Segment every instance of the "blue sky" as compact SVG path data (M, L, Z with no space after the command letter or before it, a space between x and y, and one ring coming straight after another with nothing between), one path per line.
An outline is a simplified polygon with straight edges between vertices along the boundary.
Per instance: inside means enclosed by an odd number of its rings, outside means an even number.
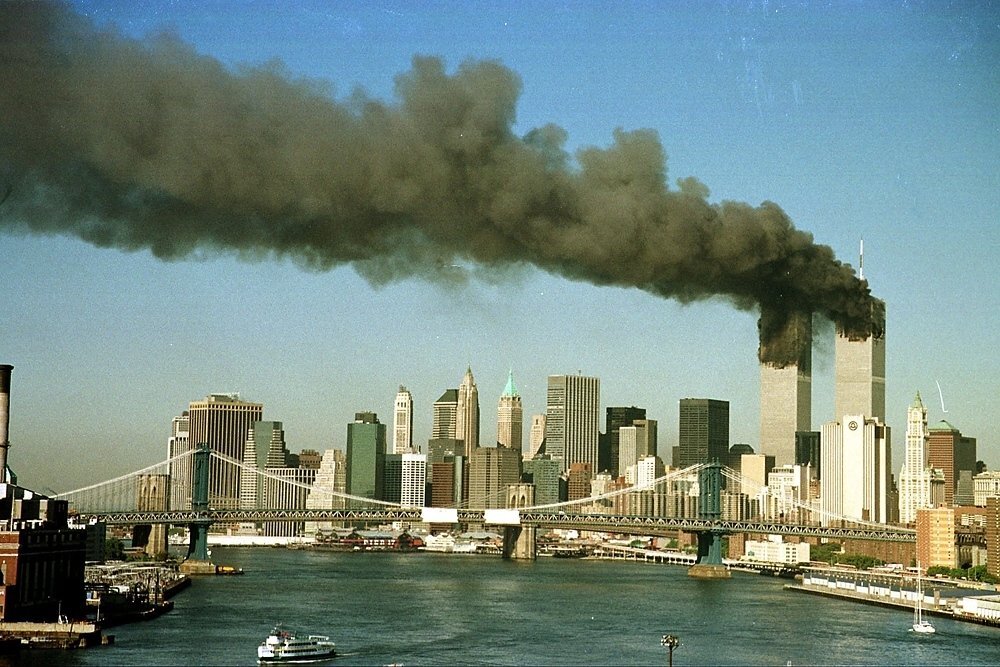
M944 418L979 441L979 458L1000 467L1000 356L997 352L1000 234L1000 8L983 2L660 2L644 3L168 2L140 3L81 0L71 6L98 24L140 40L165 29L231 69L280 59L291 76L323 80L340 101L360 87L371 97L394 103L394 77L410 69L413 55L438 55L452 72L466 59L497 60L521 77L515 133L555 122L568 133L566 149L610 145L615 128L656 130L666 152L668 182L693 175L710 188L710 201L775 202L804 230L856 266L859 239L865 239L865 273L875 294L887 302L887 418L894 431L894 474L901 466L906 407L920 390L932 423ZM471 366L479 386L484 442L495 436L495 406L511 368L528 415L544 412L546 375L580 372L602 378L602 405L639 405L660 422L660 452L676 444L677 400L687 396L730 400L732 441L757 444L759 421L756 317L720 300L681 305L632 289L597 287L520 266L505 279L455 288L409 279L374 289L347 265L325 272L303 270L285 258L246 262L223 252L163 263L147 252L97 248L73 237L28 235L1 229L0 362L14 364L10 462L27 486L62 491L139 468L164 458L171 417L210 392L237 392L264 405L265 418L283 421L290 449L341 447L354 412L373 409L388 423L396 387L406 384L415 397L417 442L429 436L432 402ZM832 339L818 341L814 354L814 429L832 418Z

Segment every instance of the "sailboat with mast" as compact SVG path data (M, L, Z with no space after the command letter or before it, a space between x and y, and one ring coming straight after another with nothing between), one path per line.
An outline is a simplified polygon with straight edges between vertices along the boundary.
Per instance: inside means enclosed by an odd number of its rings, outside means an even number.
M923 593L921 583L921 569L919 563L917 563L916 572L916 599L914 609L914 617L911 631L923 634L932 634L936 632L934 626L927 620L923 619Z

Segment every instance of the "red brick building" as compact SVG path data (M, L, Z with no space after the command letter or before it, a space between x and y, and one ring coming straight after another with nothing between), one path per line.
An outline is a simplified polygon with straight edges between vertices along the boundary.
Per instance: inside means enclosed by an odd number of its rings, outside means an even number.
M568 476L568 501L584 499L590 497L591 493L591 487L592 471L591 464L586 462L575 462L570 465Z
M954 504L954 498L960 471L974 471L976 458L976 439L963 436L959 430L946 421L942 421L927 430L927 462L929 466L942 470L945 478L944 497L944 505L949 507Z
M69 528L66 521L67 502L35 498L31 492L8 484L0 485L4 497L0 498L6 516L0 517L0 600L0 621L54 621L59 614L72 618L83 617L85 603L84 576L87 535L85 530Z
M987 498L986 515L987 570L993 576L1000 577L1000 498L996 497Z

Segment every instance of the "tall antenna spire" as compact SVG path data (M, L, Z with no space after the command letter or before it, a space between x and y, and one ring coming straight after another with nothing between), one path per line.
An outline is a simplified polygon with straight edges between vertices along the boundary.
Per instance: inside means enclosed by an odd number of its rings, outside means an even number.
M859 279L864 281L864 242L862 237L860 243L860 248L859 252L860 256L859 265Z

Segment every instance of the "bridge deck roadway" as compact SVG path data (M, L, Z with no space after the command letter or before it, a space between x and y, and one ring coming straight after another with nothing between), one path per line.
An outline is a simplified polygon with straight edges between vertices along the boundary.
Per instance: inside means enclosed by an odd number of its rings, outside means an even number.
M915 542L915 530L889 526L883 528L861 527L827 527L754 521L705 520L671 517L654 517L633 515L579 514L522 510L518 514L518 524L542 527L636 534L653 534L669 531L775 534L898 542ZM81 519L94 519L117 525L152 524L182 524L208 522L229 523L271 521L327 521L365 523L375 523L397 521L422 522L422 508L404 509L328 509L260 510L216 509L203 512L184 510L144 512L81 513ZM463 523L484 523L487 514L482 510L458 509L457 520Z

